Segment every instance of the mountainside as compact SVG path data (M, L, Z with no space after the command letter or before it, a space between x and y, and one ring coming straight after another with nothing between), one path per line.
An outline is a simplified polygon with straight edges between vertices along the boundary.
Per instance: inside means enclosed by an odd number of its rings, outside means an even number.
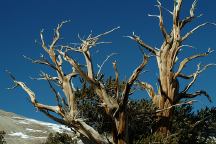
M6 132L5 139L7 143L8 144L39 144L45 141L49 133L54 132L52 133L58 132L62 133L63 132L70 133L75 140L77 137L70 129L62 125L55 124L46 122L39 121L34 119L27 118L13 113L2 111L4 110L0 110L0 130L4 130ZM83 143L80 139L78 142L79 144L83 144Z

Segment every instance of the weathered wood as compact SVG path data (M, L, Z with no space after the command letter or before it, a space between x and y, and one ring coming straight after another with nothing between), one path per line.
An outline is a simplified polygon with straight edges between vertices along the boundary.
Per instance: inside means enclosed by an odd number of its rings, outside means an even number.
M160 49L156 49L144 43L142 39L136 35L128 36L132 39L145 49L149 51L156 56L158 70L159 72L158 83L159 81L159 89L156 93L151 85L144 82L140 83L143 88L146 89L153 102L158 108L159 112L158 113L160 128L157 130L165 135L169 134L170 124L169 122L172 116L174 108L174 105L178 104L182 98L193 98L200 95L205 95L209 99L208 94L204 91L198 91L194 93L187 93L196 80L198 75L205 69L211 65L205 66L202 71L199 66L196 72L189 76L182 74L182 71L185 67L187 63L194 59L201 57L207 56L213 51L209 49L206 53L199 54L185 58L178 67L177 71L174 71L174 67L176 64L178 54L182 47L187 46L183 44L185 40L189 38L194 32L203 27L209 24L215 25L215 23L206 22L199 25L194 28L185 34L182 34L182 28L186 25L193 21L193 20L200 16L195 16L195 8L197 4L197 0L194 0L190 9L190 15L182 20L180 20L180 13L182 5L183 0L175 0L174 3L173 12L170 11L163 7L162 6L161 1L157 0L159 11L159 15L148 15L153 16L159 18L159 27L164 38L164 41L161 46ZM163 22L163 18L162 11L163 9L167 10L172 16L172 27L169 34L168 34ZM188 83L185 88L181 93L179 90L179 83L178 78L190 79L193 78L191 82Z

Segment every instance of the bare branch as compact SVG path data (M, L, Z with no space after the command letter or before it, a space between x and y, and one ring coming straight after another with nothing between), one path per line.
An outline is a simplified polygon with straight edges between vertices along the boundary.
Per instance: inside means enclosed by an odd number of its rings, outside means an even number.
M13 81L16 81L16 79L10 71L6 70L5 71ZM17 83L14 83L14 86L8 88L6 89L10 90L14 89L19 86Z
M113 66L115 73L115 91L117 99L119 98L119 74L117 69L116 62L113 62Z
M193 48L193 46L189 45L180 45L178 48L179 51L180 49L181 51L182 47L186 47Z
M86 63L87 67L88 77L91 79L93 79L94 75L92 62L91 55L89 51L90 48L98 44L105 43L103 42L96 42L100 39L99 38L112 32L115 30L120 28L121 27L116 27L118 28L115 28L111 30L98 35L94 37L93 38L91 33L86 40L82 40L82 42L79 49L81 50L84 56Z
M152 101L155 96L156 95L154 90L153 86L148 83L144 82L139 82L139 84L142 88L146 90L148 94L148 95L151 97Z
M143 61L134 71L130 77L127 83L126 84L124 89L122 93L122 103L125 107L127 104L128 98L130 91L131 88L135 81L135 79L136 81L139 75L140 74L147 63L148 61L148 57L149 56L145 55L144 54Z
M31 62L35 64L39 64L46 65L50 67L56 71L58 71L58 69L56 68L57 67L52 64L46 59L45 59L43 55L41 55L41 59L39 60L34 60L31 58L24 55L23 56L24 58L31 61Z
M49 111L41 109L39 110L42 112L50 118L55 121L63 125L67 126L67 124L64 120L57 117L49 113Z
M62 21L60 25L59 23L55 31L53 40L50 46L49 45L49 50L46 45L43 37L43 33L41 31L41 35L40 33L41 37L42 45L43 49L47 52L50 57L52 61L55 65L55 67L57 70L57 72L58 76L62 78L64 75L63 71L62 70L62 60L60 55L56 55L55 52L55 48L57 43L60 38L60 29L62 28L63 24L67 23L69 21L63 21L63 23Z
M82 78L83 78L92 84L96 85L95 84L95 83L94 79L89 78L88 75L86 75L84 71L83 71L75 60L70 57L65 53L59 50L58 49L59 54L61 54L63 56L64 60L70 63L76 70Z
M74 59L70 57L64 52L60 51L62 50L56 50L60 53L59 54L63 56L64 60L68 62L74 67L76 71L81 77L94 86L94 89L96 93L100 98L101 102L102 100L102 105L104 106L107 113L107 114L111 114L110 113L112 109L117 107L117 102L109 96L106 92L106 90L102 83L99 82L94 79L93 74L93 70L92 63L90 55L89 48L99 39L93 39L93 43L89 41L85 42L82 46L83 54L84 54L87 66L87 70L88 74L85 73L80 67ZM103 35L102 33L101 37ZM105 34L107 34L106 32Z
M125 36L135 41L140 45L146 49L150 52L155 55L157 55L158 51L154 48L148 45L140 39L141 38L133 33L133 35L131 36Z
M49 79L49 77L45 76L46 79L51 89L51 90L54 94L56 98L57 103L59 104L57 105L62 107L62 105L60 103L60 97L61 97L59 92L56 91L56 90L51 83Z
M161 8L165 10L172 15L173 15L173 12L168 9L165 7L164 8L161 4Z
M100 37L108 34L120 28L120 26L117 27L112 29L108 31L103 33L96 36L95 37L95 38L99 38Z
M214 51L210 49L207 49L209 50L205 53L194 55L184 59L180 64L178 69L174 76L174 79L179 76L179 75L183 69L186 65L187 63L196 58L207 56Z
M67 23L68 22L70 21L64 21L59 24L58 25L55 31L54 37L52 42L50 46L48 47L50 48L47 47L43 36L43 29L40 33L40 36L42 44L42 48L51 56L51 55L49 54L54 53L54 49L56 44L58 41L60 37L60 29L62 28L63 24Z
M168 40L169 35L168 35L163 22L162 10L162 6L160 1L158 0L157 1L158 5L157 5L159 9L159 23L160 29L166 41L167 40Z
M42 44L42 48L48 53L49 51L48 46L47 48L46 44L44 40L43 33L44 30L41 30L40 35L41 40Z
M58 25L55 31L55 33L52 43L51 43L49 51L54 51L55 46L58 41L60 37L60 30L65 23L70 22L68 21L64 21L59 24Z
M157 110L156 109L156 113L159 113L163 111L171 109L171 108L183 105L187 104L188 105L192 105L195 101L196 103L196 100L192 100L190 101L184 102L173 105L170 106L166 108Z
M94 142L104 144L108 143L106 139L101 135L92 127L83 121L83 119L77 118L79 119L70 120L70 119L65 121L65 120L60 119L56 117L55 116L50 114L48 111L42 110L40 110L50 118L57 122L67 126L74 129L81 134L85 136L91 140L96 141Z
M184 89L181 93L185 94L190 88L194 83L199 75L201 73L209 67L214 66L216 66L216 64L209 64L205 65L201 70L200 64L198 64L197 67L197 71L196 72L192 74L193 79Z
M202 16L202 14L198 15L200 16L195 16L195 14L194 13L197 5L197 1L199 0L194 0L194 1L191 6L190 12L190 16L187 17L180 22L180 29L181 29L188 23L194 20L194 19Z
M79 49L83 52L87 52L90 48L98 44L102 44L107 42L97 42L101 37L110 33L120 28L121 27L118 27L114 28L109 31L107 31L103 33L93 37L91 33L87 38L88 39L83 40L81 39L82 42Z
M86 62L87 70L87 74L90 79L94 79L94 71L92 62L91 55L89 51L89 50L85 52L83 52L83 54Z
M42 71L41 72L39 75L41 76L37 78L34 77L30 77L30 79L35 80L46 80L47 82L47 79L50 81L54 82L55 84L61 87L62 85L62 83L58 77L55 77L48 74Z
M61 107L57 106L51 106L42 104L37 102L35 93L30 89L26 86L26 84L20 81L15 80L15 78L10 72L9 74L11 77L16 86L20 86L29 96L32 104L37 108L40 110L45 110L54 112L58 114L63 117L64 115L63 111L62 111Z
M75 78L78 74L78 71L77 73L75 68L72 68L72 72L66 75L66 76L70 81L74 76Z
M80 52L81 54L82 51L78 49L80 48L75 48L70 46L64 45L59 46L61 47L61 51L64 49L66 49L65 52L70 51Z
M132 85L134 84L135 80L137 80L138 77L141 72L147 63L148 59L148 56L144 55L143 60L143 62L135 69L127 82L124 87L124 91L123 89L121 100L119 106L116 110L113 115L113 117L117 117L116 116L120 111L125 110L125 106L126 107L128 102L128 98L130 94Z
M147 64L148 60L149 57L146 55L144 55L143 62L135 69L133 73L130 77L128 81L128 84L131 85L132 85L142 71L146 64Z
M186 75L182 73L180 73L179 72L178 77L180 77L184 79L191 79L193 76L193 74L189 75Z
M174 0L174 7L173 11L174 9L173 14L174 18L174 22L176 25L179 19L180 12L182 4L182 0Z
M105 60L103 61L101 65L98 65L98 67L99 69L97 73L97 78L101 72L102 69L104 65L109 59L111 57L115 55L117 55L117 53L111 53L111 54L107 56Z
M183 94L182 93L181 98L194 98L198 96L203 95L206 97L208 97L206 98L210 101L208 102L212 102L211 98L206 91L200 90L198 91L197 91L194 93L189 93Z
M91 140L93 140L96 142L94 143L106 144L109 142L105 139L107 138L102 137L96 130L84 122L83 119L77 119L71 122L72 126L73 127L79 132Z
M194 2L192 4L190 11L190 16L193 17L194 16L194 12L197 5L198 0L194 0Z
M159 15L149 14L148 15L149 17L153 17L160 18L160 16Z
M209 24L215 26L216 26L216 23L204 22L206 23L201 24L197 26L187 33L181 38L181 41L184 41L197 30Z

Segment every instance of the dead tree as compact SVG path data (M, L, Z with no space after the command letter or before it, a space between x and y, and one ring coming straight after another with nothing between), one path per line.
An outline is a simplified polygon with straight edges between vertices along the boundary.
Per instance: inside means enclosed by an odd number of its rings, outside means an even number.
M186 65L191 61L198 58L207 56L214 51L209 48L207 52L191 56L184 59L179 63L177 61L177 57L179 53L183 48L192 46L187 45L183 42L187 39L196 31L201 28L207 25L216 25L215 23L206 22L198 25L191 30L184 34L182 31L185 26L189 24L193 21L200 16L196 16L194 13L197 5L197 0L194 0L190 9L190 15L180 20L180 13L182 5L182 0L174 0L174 7L172 12L166 8L162 6L161 1L157 0L157 6L159 10L159 15L148 15L159 19L159 27L164 39L160 49L155 48L147 44L138 36L133 33L133 36L127 36L136 42L145 49L150 52L156 57L159 74L158 81L159 88L156 92L151 84L143 82L140 83L143 88L147 91L153 102L157 106L159 110L158 116L160 117L160 127L158 131L164 134L168 134L170 125L169 121L172 115L173 109L175 105L179 103L183 99L189 99L194 98L200 95L204 95L211 101L209 96L205 90L199 90L193 93L188 92L197 79L200 74L209 67L216 64L210 64L202 66L201 64L197 64L197 69L193 74L187 75L182 72ZM167 31L163 21L163 17L162 13L165 9L172 17L172 27L170 31ZM190 80L186 86L181 92L179 89L180 85L178 79ZM173 69L178 65L177 72Z
M128 143L127 118L127 105L129 96L131 92L131 89L135 81L147 63L148 57L144 55L141 63L133 72L129 78L126 82L122 91L119 90L118 73L116 63L113 63L113 66L115 74L116 86L114 90L115 92L113 96L108 94L104 85L100 80L100 78L95 75L94 68L90 51L93 47L104 42L99 42L100 38L110 33L119 28L120 27L115 28L111 30L95 36L91 34L85 39L80 38L81 42L78 46L59 45L58 43L60 39L60 30L65 22L61 22L55 30L54 37L49 47L45 41L43 34L43 31L41 31L40 35L42 47L48 55L49 61L44 55L38 60L34 60L30 58L25 57L33 62L32 63L40 64L45 65L56 72L56 76L51 76L50 74L42 72L41 77L35 79L40 80L44 80L48 81L50 87L56 98L57 104L56 106L52 106L40 103L37 99L36 95L24 82L16 80L14 76L10 73L9 73L15 85L13 88L20 86L28 95L33 106L45 114L50 118L57 122L67 126L73 129L89 139L95 143L102 144L114 143L123 144ZM74 77L79 77L85 80L94 91L94 92L99 98L101 103L100 104L104 109L107 115L111 116L112 122L112 138L106 137L100 133L90 125L86 123L84 119L80 116L79 112L79 108L77 105L77 99L75 95L77 90L72 86ZM74 53L79 53L85 60L84 66L73 58ZM65 62L71 66L71 73L66 73L64 68ZM62 96L60 94L55 88L52 84L56 84L62 91L66 99ZM54 113L59 114L56 116Z

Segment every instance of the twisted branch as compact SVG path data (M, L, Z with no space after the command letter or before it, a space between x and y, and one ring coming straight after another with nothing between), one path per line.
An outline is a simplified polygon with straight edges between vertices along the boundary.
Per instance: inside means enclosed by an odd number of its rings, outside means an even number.
M155 55L157 55L158 51L158 50L150 46L140 39L141 38L133 33L132 36L125 36L133 40L139 44L141 46L150 52Z
M216 23L206 22L204 23L203 23L197 26L187 33L181 38L181 41L184 41L197 30L209 24L215 26L216 26Z
M194 59L201 57L207 56L214 51L210 49L207 49L209 50L205 53L194 55L184 59L180 64L178 69L174 76L174 79L179 76L179 75L188 62L189 62Z

